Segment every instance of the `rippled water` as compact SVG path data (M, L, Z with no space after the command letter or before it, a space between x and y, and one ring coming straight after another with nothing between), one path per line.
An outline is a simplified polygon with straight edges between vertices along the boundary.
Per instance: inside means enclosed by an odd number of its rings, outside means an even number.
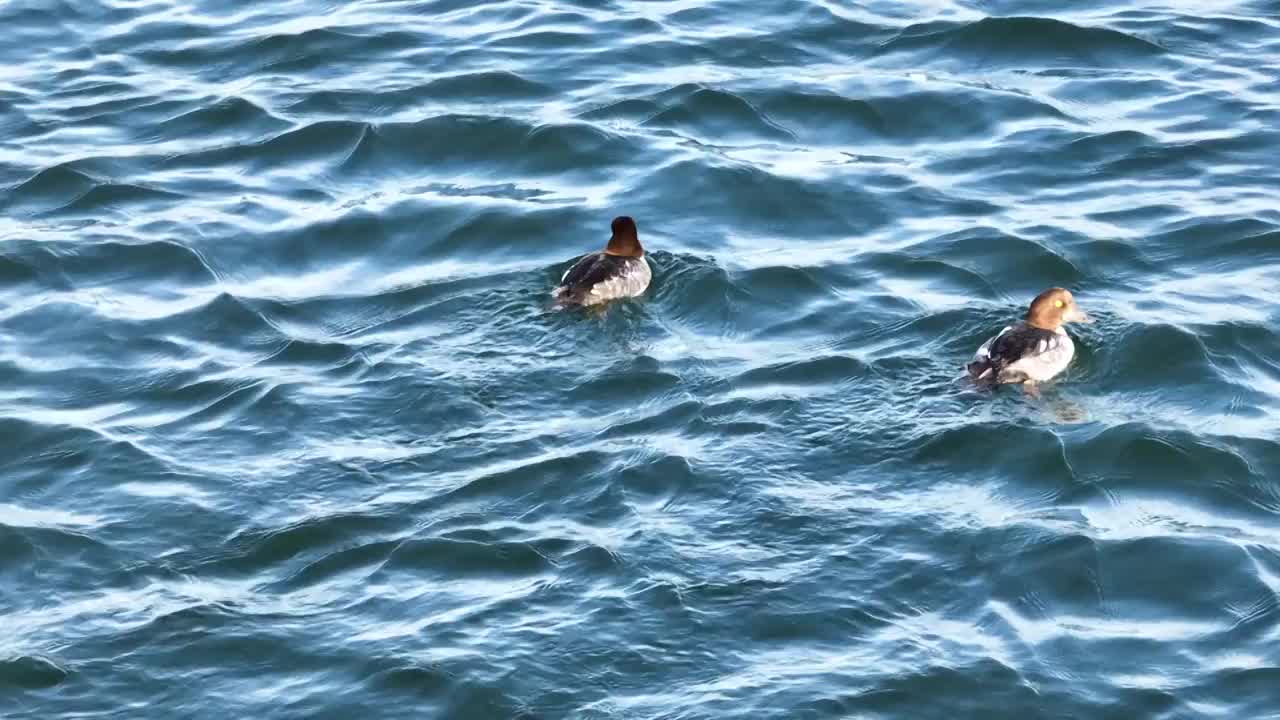
M1274 1L1134 2L529 1L237 2L230 0L11 0L0 5L0 677L4 717L893 718L1280 718L1280 7ZM1074 331L1081 351L1067 379L1039 397L974 391L958 375L973 349L1048 285L1068 285L1099 322ZM587 313L552 310L546 294L572 258L603 245L612 215L636 216L656 271L646 298Z

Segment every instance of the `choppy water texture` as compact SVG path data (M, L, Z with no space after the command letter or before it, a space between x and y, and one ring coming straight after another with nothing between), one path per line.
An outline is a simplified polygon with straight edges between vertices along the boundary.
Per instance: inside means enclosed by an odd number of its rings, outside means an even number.
M946 718L1280 718L1280 6L1273 2L910 2L470 1L8 0L0 5L0 697L5 718ZM1081 351L1067 379L1038 398L977 392L958 377L972 350L1048 285L1068 285L1099 322L1075 331ZM612 215L635 215L656 271L647 297L596 312L553 311L545 296L572 258L603 245Z

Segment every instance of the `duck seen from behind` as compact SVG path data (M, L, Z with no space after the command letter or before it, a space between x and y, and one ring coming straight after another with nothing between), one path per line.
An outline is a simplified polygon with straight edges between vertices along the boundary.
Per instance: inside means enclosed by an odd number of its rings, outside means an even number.
M1044 291L1033 300L1024 321L1007 327L980 347L967 367L970 377L977 382L985 384L1024 384L1032 391L1036 383L1049 381L1068 367L1074 355L1074 343L1063 327L1065 323L1076 322L1088 323L1092 321L1077 305L1071 291L1056 287Z
M550 294L562 305L594 305L613 299L640 295L647 289L652 277L651 270L644 256L644 250L639 240L635 221L626 215L613 219L611 226L612 234L604 250L584 256L565 272L559 284Z

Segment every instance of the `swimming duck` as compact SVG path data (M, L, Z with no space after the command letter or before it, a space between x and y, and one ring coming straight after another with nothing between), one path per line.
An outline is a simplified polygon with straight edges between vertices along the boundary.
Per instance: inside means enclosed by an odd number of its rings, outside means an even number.
M1070 322L1092 322L1077 305L1071 292L1063 288L1053 287L1039 294L1032 302L1024 321L1004 328L1000 333L985 342L977 351L967 370L975 381L991 384L1023 383L1033 390L1035 383L1048 381L1066 369L1074 355L1074 344L1063 328L1064 324Z
M644 292L651 280L651 271L638 238L636 223L631 217L621 216L614 219L611 225L612 235L603 251L585 255L565 272L558 287L551 292L560 304L591 305L617 298L636 296Z

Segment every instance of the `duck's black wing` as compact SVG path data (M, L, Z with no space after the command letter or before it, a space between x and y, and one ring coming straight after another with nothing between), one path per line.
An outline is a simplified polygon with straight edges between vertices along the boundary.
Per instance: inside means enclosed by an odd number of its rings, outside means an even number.
M556 296L567 302L580 302L583 295L590 292L594 286L625 271L629 258L598 252L584 256L565 273L555 292Z
M1035 327L1022 323L1006 328L1006 329L983 345L978 351L973 361L967 367L969 373L974 379L989 382L1015 382L1017 378L1007 376L1005 371L1009 366L1030 355L1055 347L1059 339L1055 332Z

